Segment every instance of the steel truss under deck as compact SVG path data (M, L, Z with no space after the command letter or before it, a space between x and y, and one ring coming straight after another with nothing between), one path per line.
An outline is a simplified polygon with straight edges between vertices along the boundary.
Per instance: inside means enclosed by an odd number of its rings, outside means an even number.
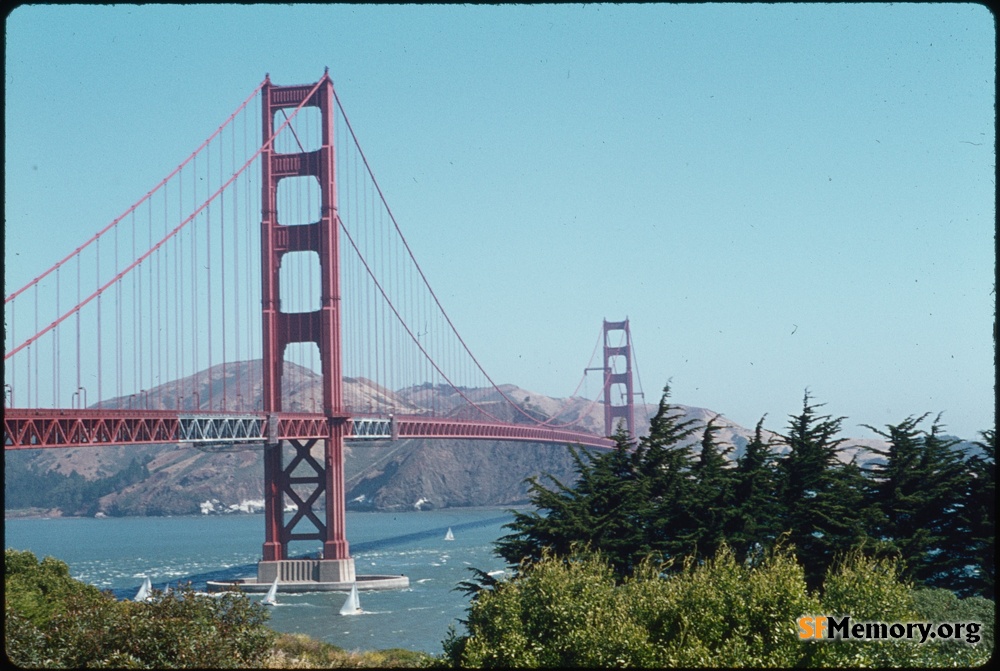
M246 414L178 413L167 411L121 410L34 410L7 408L4 417L4 449L62 448L92 446L163 444L187 444L211 446L240 445L258 448L284 440L327 439L330 435L329 423L324 415L296 413ZM360 416L346 419L345 440L357 441L433 438L448 439L498 440L574 444L599 448L613 448L612 440L577 431L536 426L455 420L422 416Z

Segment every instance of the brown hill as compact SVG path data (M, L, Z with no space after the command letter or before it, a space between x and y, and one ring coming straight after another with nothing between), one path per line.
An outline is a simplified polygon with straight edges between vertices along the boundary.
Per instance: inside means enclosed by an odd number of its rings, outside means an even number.
M495 441L460 441L400 440L349 443L346 450L345 481L349 508L372 510L410 510L433 507L514 505L527 501L526 477L549 474L568 484L574 479L573 462L568 449L559 446ZM5 460L18 459L40 472L53 471L66 475L74 472L88 480L113 476L135 459L146 463L148 478L61 512L65 514L149 515L194 514L205 511L250 510L263 499L262 449L217 450L186 445L28 450L5 454ZM260 399L260 361L218 365L198 375L150 390L143 402L152 407L191 409L209 396L209 389L224 390L231 405L243 403L251 411ZM581 398L557 399L544 396L510 385L501 386L502 394L515 401L524 413L514 410L495 389L469 389L462 392L503 420L524 423L526 414L544 419L557 415L558 423L597 433L603 429L603 407ZM345 396L352 405L384 413L417 413L430 406L462 417L464 400L450 388L427 385L392 392L364 379L345 379ZM318 376L308 370L288 363L283 386L283 406L290 410L313 411L319 408ZM729 458L738 458L753 432L720 416L717 440L735 446ZM638 433L646 433L655 405L636 406ZM717 414L707 409L677 405L688 417L704 423ZM126 407L137 400L133 396L104 400L102 407Z

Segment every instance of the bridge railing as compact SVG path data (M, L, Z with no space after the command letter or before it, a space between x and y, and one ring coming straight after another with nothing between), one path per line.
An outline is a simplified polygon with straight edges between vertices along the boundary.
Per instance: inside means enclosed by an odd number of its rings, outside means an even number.
M231 414L119 409L25 409L7 408L4 417L4 449L26 449L121 445L166 444L192 444L202 446L245 446L258 449L285 439L327 438L330 434L329 419L324 415L308 413L283 413L268 415L257 413ZM389 440L420 438L490 440L575 444L608 449L615 445L610 439L579 431L528 425L483 422L422 416L357 416L345 418L348 426L345 438L352 440Z

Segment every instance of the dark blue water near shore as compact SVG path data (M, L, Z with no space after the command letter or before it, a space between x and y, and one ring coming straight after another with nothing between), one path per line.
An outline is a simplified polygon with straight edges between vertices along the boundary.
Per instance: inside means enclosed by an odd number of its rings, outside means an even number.
M348 617L338 615L345 596L335 593L288 594L272 612L271 626L278 631L303 633L348 649L379 649L397 647L439 653L449 625L464 617L468 599L454 587L471 576L469 566L492 572L504 569L503 561L492 554L493 542L507 532L501 527L513 518L504 508L477 508L398 513L347 513L348 538L358 574L405 574L411 579L409 590L362 593L363 615ZM33 551L39 558L50 555L67 562L74 577L126 598L132 597L146 575L156 587L191 581L196 589L203 589L206 580L226 580L255 575L263 538L263 517L259 515L151 518L42 518L5 520L5 547ZM298 556L312 550L302 543L290 553ZM455 541L443 540L448 527L453 530Z

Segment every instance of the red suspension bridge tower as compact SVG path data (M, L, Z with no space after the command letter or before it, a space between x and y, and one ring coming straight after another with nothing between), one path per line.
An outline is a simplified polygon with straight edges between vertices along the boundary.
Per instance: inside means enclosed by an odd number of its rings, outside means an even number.
M343 406L338 230L334 137L334 95L332 82L326 73L318 86L274 86L267 78L262 89L262 130L265 146L262 155L262 255L263 411L271 415L282 412L281 384L285 350L292 343L315 343L321 357L322 411L328 424L328 438L286 441L296 452L288 464L283 464L284 448L276 436L265 449L265 538L262 561L258 567L258 581L308 579L324 582L353 582L356 574L345 533L344 437L348 430L348 417ZM320 266L319 309L308 312L283 312L279 273L283 255L293 252L316 252ZM322 127L322 144L318 150L295 153L276 153L272 139L276 113L302 105L319 108ZM293 225L279 223L277 196L279 181L291 177L314 177L321 187L320 221ZM287 559L288 543L293 540L321 540L323 553L319 561L304 562ZM291 519L285 523L283 497L287 496L297 508ZM318 442L323 442L323 463L319 463L311 453ZM307 519L316 530L297 532L296 526ZM321 518L313 508L323 496L325 517ZM303 477L296 472L302 465L312 470ZM301 488L311 485L313 490L303 497Z
M357 580L345 530L344 440L455 439L515 441L612 449L611 435L620 423L634 437L632 370L634 363L628 320L603 324L605 435L594 435L554 416L543 422L506 396L476 361L439 303L387 206L327 74L318 83L276 87L268 77L199 148L140 200L61 261L4 299L10 349L3 354L7 406L3 416L4 450L139 445L264 446L265 537L257 582L350 583ZM259 188L261 195L261 369L257 378L249 361L256 358L256 310L246 298L256 264L247 228L258 224L250 201ZM389 399L386 390L430 387L448 385L469 404L458 412ZM465 396L464 390L491 387L514 409L516 420L504 420ZM260 93L262 146L246 142L250 102ZM296 406L286 392L307 367L312 399ZM289 559L290 543L319 540L322 555L316 559ZM97 400L88 405L83 380L97 376ZM364 390L376 390L378 403L363 411ZM237 160L236 124L243 119L243 153ZM244 405L260 389L261 403L251 412ZM310 356L306 367L293 361L303 346ZM13 389L24 389L22 406L13 408ZM319 396L312 394L312 373L320 372ZM227 369L242 370L244 379L227 381ZM66 310L66 296L76 288L76 305ZM38 392L52 391L51 406ZM345 373L355 381L345 393ZM82 279L93 272L93 286Z
M623 321L611 322L604 320L603 324L604 344L604 388L605 436L612 436L620 423L631 438L635 438L633 381L632 370L631 338L628 318ZM617 331L623 332L625 338L619 338L624 344L612 345L611 334ZM622 403L614 404L615 393ZM624 365L618 366L619 361Z

